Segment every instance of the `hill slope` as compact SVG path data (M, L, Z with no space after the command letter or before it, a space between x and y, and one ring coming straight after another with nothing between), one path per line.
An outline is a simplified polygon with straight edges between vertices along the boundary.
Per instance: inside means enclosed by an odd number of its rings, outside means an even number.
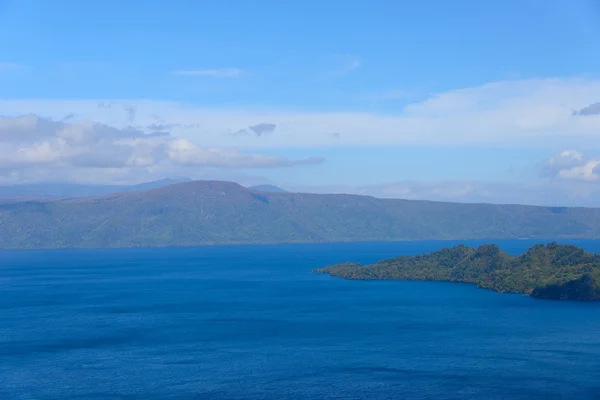
M0 204L0 249L34 248L170 246L182 246L215 244L368 241L499 238L600 238L600 209L538 207L513 205L464 204L384 199L352 195L329 195L255 192L234 183L214 181L197 181L168 186L144 192L133 192L97 197L57 200L16 202Z
M357 263L345 263L320 269L313 271L347 279L366 280L426 280L474 283L481 287L503 292L524 293L538 298L572 300L600 300L600 256L588 253L576 246L551 243L546 246L536 245L520 256L513 257L502 251L495 245L483 245L476 249L461 245L440 250L430 254L414 256L405 256L381 261L375 264L364 267Z
M281 193L287 193L288 191L281 188L277 186L271 185L257 185L253 186L247 187L252 190L264 192Z

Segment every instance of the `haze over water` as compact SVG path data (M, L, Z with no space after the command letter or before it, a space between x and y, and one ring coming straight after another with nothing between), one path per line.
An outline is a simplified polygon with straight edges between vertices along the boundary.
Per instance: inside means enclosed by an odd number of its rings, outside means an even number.
M455 243L451 242L418 242L410 243L383 243L145 249L0 252L0 399L171 399L397 399L401 398L470 399L600 399L600 304L535 300L521 295L498 294L469 285L448 283L347 281L310 273L315 268L342 261L372 262L391 256L429 252ZM501 248L513 254L521 253L535 241L498 241ZM600 241L570 242L600 253Z

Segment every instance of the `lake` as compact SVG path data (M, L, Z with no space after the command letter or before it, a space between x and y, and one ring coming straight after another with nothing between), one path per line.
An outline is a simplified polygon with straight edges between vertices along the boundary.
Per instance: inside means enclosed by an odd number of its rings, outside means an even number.
M192 248L0 252L0 399L14 399L332 399L600 399L600 304L535 300L521 295L495 293L466 284L383 281L348 281L310 273L315 268L342 261L372 262L391 256L429 252L457 242L416 242L412 243L382 243L198 247ZM502 249L517 255L536 241L496 241ZM600 241L569 241L592 251L600 251ZM483 242L465 241L472 246Z

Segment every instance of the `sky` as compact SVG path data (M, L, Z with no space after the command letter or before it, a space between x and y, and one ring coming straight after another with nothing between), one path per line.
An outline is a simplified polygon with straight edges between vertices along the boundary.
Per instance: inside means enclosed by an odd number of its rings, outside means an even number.
M55 182L130 184L165 178L222 179L247 184L273 183L290 190L358 193L378 196L455 201L600 206L600 0L412 1L357 1L192 0L135 2L55 0L0 0L0 184Z

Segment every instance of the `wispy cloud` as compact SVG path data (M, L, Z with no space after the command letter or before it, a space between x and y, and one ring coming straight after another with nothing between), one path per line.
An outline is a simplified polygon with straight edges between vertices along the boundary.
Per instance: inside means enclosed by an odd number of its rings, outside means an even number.
M497 82L475 87L454 90L433 95L424 101L414 102L393 113L359 112L309 112L280 109L224 108L197 107L192 105L148 100L114 101L115 106L108 108L98 108L99 100L80 101L14 100L0 100L0 108L5 115L17 115L33 112L62 119L67 113L73 113L79 117L121 127L147 127L153 124L171 125L173 134L207 146L251 148L296 148L340 146L405 146L409 145L454 146L483 146L545 148L553 150L569 148L600 150L600 119L596 116L584 117L572 115L573 110L578 110L599 101L600 79L538 79ZM276 126L276 134L261 134L259 141L256 134L240 135L223 134L240 131L240 127L255 127L262 133L272 125ZM135 106L135 114L126 112L124 105ZM342 133L338 138L333 132Z
M170 74L174 75L187 76L212 77L215 78L220 78L235 77L240 75L244 72L240 69L236 68L222 68L220 69L202 69L180 70L174 71Z
M406 100L414 94L406 90L400 89L391 89L377 92L372 92L361 95L357 97L358 100L365 101L369 102L371 108L375 106L380 102L391 102L401 100Z
M333 75L344 75L352 72L360 68L363 64L362 59L358 56L351 54L339 54L331 56L330 61L332 64L332 71Z
M345 69L348 72L354 71L362 66L362 59L356 56L351 56L348 61L348 63Z
M185 139L178 139L170 143L167 152L170 161L175 164L186 166L203 166L229 168L266 168L289 167L304 165L317 165L324 162L324 158L320 157L313 157L297 160L292 160L282 157L244 153L237 149L225 148L202 148L197 146Z

